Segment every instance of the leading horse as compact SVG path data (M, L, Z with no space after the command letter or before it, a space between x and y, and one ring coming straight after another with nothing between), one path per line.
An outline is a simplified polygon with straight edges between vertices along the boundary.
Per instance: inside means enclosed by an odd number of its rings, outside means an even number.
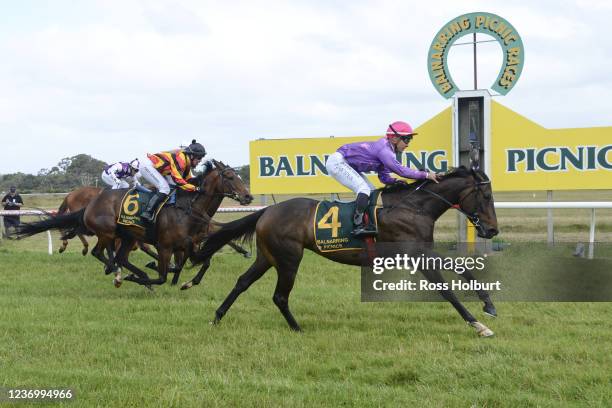
M255 261L247 271L239 277L235 286L216 312L214 322L218 323L238 297L274 265L278 277L273 300L292 330L301 330L289 308L288 301L304 251L308 249L335 262L352 265L362 265L363 251L321 252L316 245L313 224L318 201L312 199L296 198L266 208L241 219L226 224L217 232L209 237L199 253L192 258L196 264L203 264L197 276L183 285L181 289L187 289L199 283L209 266L212 255L229 240L256 235L257 256ZM417 182L415 186L384 189L382 193L383 208L378 210L379 242L420 243L433 243L434 222L451 207L455 207L466 215L475 226L480 237L491 238L498 233L496 217L490 181L484 172L477 170L477 163L472 163L472 169L461 167L445 174L439 183ZM450 290L440 290L442 297L451 303L465 321L484 337L493 335L492 331L473 316ZM496 316L496 310L487 292L481 290L476 292L484 304L484 312ZM440 283L444 281L440 270L421 270L430 282ZM413 256L437 256L426 244L417 251L407 254ZM475 280L470 271L466 271L461 276L468 281Z

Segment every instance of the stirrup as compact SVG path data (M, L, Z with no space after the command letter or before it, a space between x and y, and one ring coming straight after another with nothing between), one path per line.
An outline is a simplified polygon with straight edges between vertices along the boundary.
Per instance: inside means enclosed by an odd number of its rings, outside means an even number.
M148 222L152 222L154 221L154 217L153 213L149 214L147 212L143 212L141 215L141 218L146 221Z
M351 234L355 237L368 237L375 236L379 233L378 232L375 226L370 224L366 225L359 225L355 227Z

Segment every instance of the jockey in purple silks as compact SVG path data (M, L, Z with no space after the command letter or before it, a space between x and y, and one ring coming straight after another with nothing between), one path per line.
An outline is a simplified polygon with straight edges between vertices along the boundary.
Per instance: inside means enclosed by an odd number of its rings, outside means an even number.
M398 121L389 125L385 137L373 142L360 142L343 145L334 153L328 157L326 164L327 173L357 194L354 221L355 227L352 234L358 237L377 235L376 227L370 222L366 225L364 221L364 213L368 206L370 192L375 188L362 173L373 171L377 171L379 180L386 185L390 185L405 182L391 177L390 173L394 173L402 177L414 179L428 179L438 183L438 176L434 173L427 171L415 170L401 164L396 158L396 154L404 151L415 134L409 123Z
M113 189L128 188L132 184L135 186L140 184L138 180L141 176L139 169L139 159L135 159L128 163L122 162L118 162L107 166L101 175L102 180Z

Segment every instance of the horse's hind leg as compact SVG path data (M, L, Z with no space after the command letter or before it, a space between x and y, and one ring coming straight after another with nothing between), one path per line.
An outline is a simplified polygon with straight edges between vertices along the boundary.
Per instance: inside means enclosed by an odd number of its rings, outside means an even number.
M115 270L115 244L114 240L109 240L106 245L106 250L108 254L108 260L107 264L105 268L105 274L109 274Z
M82 254L83 256L87 255L88 251L88 243L84 236L81 234L77 234L83 245ZM66 243L67 246L67 241L65 241Z
M235 286L219 308L217 310L215 316L214 323L218 323L223 317L241 293L245 291L267 271L272 266L268 260L260 253L258 253L256 260L246 272L239 277Z
M490 297L488 292L484 290L475 290L480 300L484 302L483 310L486 314L493 317L497 317L496 309ZM468 282L475 281L475 278L470 270L466 270L461 274L460 274L462 278Z
M63 239L62 242L58 252L61 253L63 253L66 249L68 244L68 240Z
M277 267L278 277L277 283L273 297L273 301L284 317L293 331L301 331L300 327L293 316L288 306L288 298L293 287L301 259L301 256L299 259L287 260L284 259Z
M177 284L180 277L181 272L184 266L185 262L187 258L183 251L178 251L174 253L175 265L169 268L169 272L174 274L171 284L173 286Z
M108 259L105 257L103 252L106 245L103 239L98 238L98 241L94 247L91 252L92 257L93 256L105 265L108 264Z

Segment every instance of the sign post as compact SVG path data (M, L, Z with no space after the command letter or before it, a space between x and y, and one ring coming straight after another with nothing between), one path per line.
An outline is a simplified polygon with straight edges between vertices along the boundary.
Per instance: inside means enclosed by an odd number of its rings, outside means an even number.
M445 98L452 98L453 113L452 132L453 166L470 166L470 152L474 149L478 149L480 160L480 169L486 172L491 172L491 95L487 89L477 90L477 33L486 34L493 37L500 45L505 56L498 75L491 89L502 95L507 94L513 87L521 74L524 60L524 51L522 41L515 28L506 20L494 14L483 12L475 12L456 17L443 26L434 37L428 52L428 69L431 81L437 91ZM474 58L474 91L460 90L454 82L447 64L449 50L458 39L469 34L473 34ZM475 229L462 214L458 214L458 243L467 242L472 249L477 239Z

